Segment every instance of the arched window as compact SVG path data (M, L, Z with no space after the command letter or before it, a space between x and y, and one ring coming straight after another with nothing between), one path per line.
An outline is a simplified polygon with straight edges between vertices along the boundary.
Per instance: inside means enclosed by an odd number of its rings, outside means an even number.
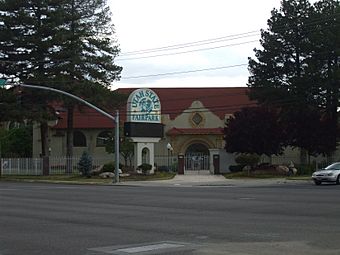
M73 136L73 146L76 147L85 147L87 146L86 137L81 131L74 131Z
M142 163L145 164L145 163L148 164L150 163L150 152L148 148L143 148L142 153Z
M99 133L96 140L96 147L105 147L109 140L110 139L112 139L112 132L108 131L104 131L100 133Z

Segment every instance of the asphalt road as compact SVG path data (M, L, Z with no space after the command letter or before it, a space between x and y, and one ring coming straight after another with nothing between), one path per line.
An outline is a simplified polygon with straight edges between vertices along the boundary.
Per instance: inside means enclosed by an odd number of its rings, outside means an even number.
M55 255L64 255L147 254L229 254L237 255L296 254L340 254L340 186L334 185L315 186L308 183L291 185L287 184L247 187L235 186L157 187L69 185L0 182L0 255Z

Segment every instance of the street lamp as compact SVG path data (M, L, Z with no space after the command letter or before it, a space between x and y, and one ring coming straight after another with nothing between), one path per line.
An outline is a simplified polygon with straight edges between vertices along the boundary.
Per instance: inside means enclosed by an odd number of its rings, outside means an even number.
M170 161L170 153L171 151L171 154L173 149L171 144L169 143L167 143L167 147L166 145L168 152L168 169L169 171Z

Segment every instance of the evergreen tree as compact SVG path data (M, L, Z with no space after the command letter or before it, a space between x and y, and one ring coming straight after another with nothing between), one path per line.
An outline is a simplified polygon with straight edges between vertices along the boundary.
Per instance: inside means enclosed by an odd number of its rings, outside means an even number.
M109 85L119 77L122 68L114 64L114 59L119 51L114 38L114 30L111 22L109 8L105 0L2 0L0 4L1 13L0 28L0 73L3 77L26 83L53 87L79 96L95 103L101 102L119 98L116 94L108 89ZM41 121L42 140L46 139L47 121L55 113L48 108L51 100L58 99L60 95L52 95L43 91L33 91L28 99L32 98L31 107L36 107L37 116ZM68 111L67 155L72 157L73 109L77 103L73 101L63 98ZM105 100L98 99L98 95L102 96ZM112 102L106 106L113 106Z
M261 102L279 104L286 104L288 100L281 99L289 99L289 101L300 101L304 103L309 99L308 90L305 89L308 85L304 76L304 69L305 62L308 56L308 33L312 28L312 24L308 23L311 6L307 0L283 0L280 10L274 9L271 14L271 18L268 21L268 30L261 30L261 44L264 49L254 49L257 60L249 58L249 69L251 74L249 78L249 85L252 89L252 96Z
M50 56L55 44L55 39L53 36L57 30L55 19L57 11L61 1L57 0L33 0L29 1L19 0L4 0L0 2L1 15L0 30L0 39L2 43L0 45L0 68L1 76L13 82L20 82L39 85L51 85L52 78L50 74L50 70L54 63ZM43 91L22 89L20 93L21 100L20 104L16 106L21 113L22 118L33 120L41 123L42 156L47 155L48 151L47 130L47 121L56 117L53 109L48 103L57 96ZM17 93L17 89L12 91Z
M266 104L279 109L281 119L295 124L293 132L286 132L291 136L287 138L291 145L312 151L303 138L294 136L304 134L304 115L297 119L293 113L302 112L309 107L318 111L319 123L324 119L333 121L331 133L334 137L329 136L328 148L322 152L330 152L336 148L336 130L337 126L336 113L339 101L339 76L339 64L339 18L338 11L339 1L320 1L313 6L306 0L282 0L280 10L274 9L268 22L268 30L261 30L261 44L263 48L254 50L256 59L249 58L249 66L250 74L248 85L252 89L250 95L252 99L256 99L259 103Z
M91 176L92 164L92 159L88 152L84 151L78 163L78 168L80 173L84 176L89 177Z
M122 68L114 64L114 59L119 52L113 37L114 33L114 29L111 21L109 8L105 0L65 0L62 7L63 19L63 23L59 28L56 37L59 38L59 46L60 50L53 53L58 62L53 71L60 82L59 85L61 89L94 101L93 92L103 91L102 87L107 88L114 80L118 79ZM67 156L72 159L73 151L73 113L76 102L64 99L65 104L67 108ZM69 166L73 164L69 162ZM97 103L102 101L100 99Z
M340 106L340 22L340 1L335 1L323 0L315 3L311 18L311 19L318 23L310 37L312 52L308 62L308 72L311 78L311 83L314 84L314 97L325 116L323 118L328 120L327 122L331 125L328 130L328 134L331 134L333 143L332 143L331 147L336 148L336 138L337 133L338 115L337 111Z

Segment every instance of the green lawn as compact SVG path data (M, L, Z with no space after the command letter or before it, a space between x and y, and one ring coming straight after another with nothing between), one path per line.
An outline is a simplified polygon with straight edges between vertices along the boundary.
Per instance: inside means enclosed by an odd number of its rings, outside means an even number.
M97 176L92 176L91 178L83 177L79 175L52 175L50 176L2 176L0 179L2 181L17 181L40 182L63 183L68 183L91 184L109 184L113 182L113 178L106 178L104 179ZM163 180L172 179L175 175L175 173L157 172L152 175L143 175L133 174L129 176L120 177L120 182L129 181L142 181L159 180Z
M259 179L276 178L285 178L291 180L309 180L312 178L308 175L302 176L290 176L274 174L266 173L255 173L257 174L251 173L248 176L248 173L243 171L241 172L229 173L223 174L224 177L228 179L235 179L240 178L244 179L245 178Z

